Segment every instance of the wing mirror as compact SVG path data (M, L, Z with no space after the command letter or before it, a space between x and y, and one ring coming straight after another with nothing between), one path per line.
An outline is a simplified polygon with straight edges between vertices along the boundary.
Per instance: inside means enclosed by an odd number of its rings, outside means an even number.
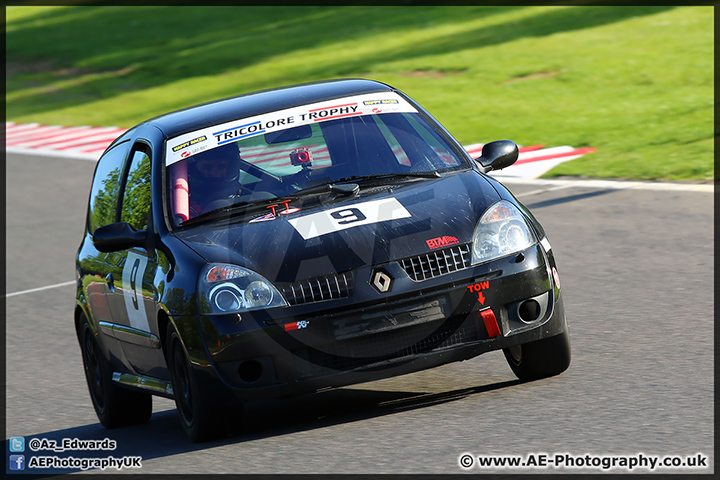
M500 140L487 143L483 146L481 156L474 160L484 169L484 174L494 170L499 170L507 167L515 163L518 158L518 147L513 141L507 140Z
M106 225L97 229L93 234L93 244L98 251L103 252L115 252L135 247L141 247L146 248L148 236L147 230L136 231L127 222L119 222Z

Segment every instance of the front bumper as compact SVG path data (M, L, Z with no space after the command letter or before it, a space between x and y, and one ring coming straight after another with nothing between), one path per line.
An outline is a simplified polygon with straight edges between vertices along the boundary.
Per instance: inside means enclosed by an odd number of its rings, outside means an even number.
M203 339L210 363L198 368L211 389L222 383L224 392L241 400L255 400L308 392L400 375L474 357L485 352L525 343L560 334L567 328L560 290L553 280L551 271L555 264L552 252L537 244L524 252L422 281L412 281L397 262L355 271L356 284L353 296L280 309L200 318ZM384 295L371 286L371 277L379 267L393 279L392 288ZM490 310L494 314L500 334L486 324L481 313Z

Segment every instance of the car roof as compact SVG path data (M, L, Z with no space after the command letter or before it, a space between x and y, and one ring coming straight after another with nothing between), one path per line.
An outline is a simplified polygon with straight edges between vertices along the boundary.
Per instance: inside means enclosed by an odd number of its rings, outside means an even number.
M204 127L295 106L352 95L395 90L388 85L377 81L362 79L340 79L294 85L253 92L190 107L153 118L142 123L153 125L160 129L166 138L171 138Z

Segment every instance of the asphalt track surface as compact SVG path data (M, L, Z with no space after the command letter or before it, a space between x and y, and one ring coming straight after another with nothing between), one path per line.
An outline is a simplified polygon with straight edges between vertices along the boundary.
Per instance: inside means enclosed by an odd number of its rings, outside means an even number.
M500 351L416 374L311 395L249 405L245 411L246 431L236 437L195 445L184 438L172 401L155 397L153 417L146 425L108 431L99 424L91 405L72 322L74 299L74 256L81 237L94 162L10 154L7 159L7 299L7 436L44 439L115 439L115 451L53 453L24 451L27 459L34 455L105 457L142 456L142 473L557 473L604 473L603 468L460 468L459 456L548 454L636 456L707 455L707 468L654 470L663 473L714 473L714 319L713 194L701 192L603 188L576 185L561 187L509 183L511 190L532 210L544 226L557 258L574 353L570 369L560 376L528 383L517 382ZM649 473L648 468L634 468L632 473Z

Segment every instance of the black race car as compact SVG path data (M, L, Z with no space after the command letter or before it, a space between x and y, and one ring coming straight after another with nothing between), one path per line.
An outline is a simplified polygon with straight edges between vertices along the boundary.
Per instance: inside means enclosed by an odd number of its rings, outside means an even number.
M91 189L85 234L77 254L77 300L74 317L92 402L102 424L109 428L145 422L151 415L151 395L174 398L186 433L197 442L237 428L244 402L308 392L414 372L502 349L514 373L523 381L562 373L570 363L570 347L558 275L551 246L539 222L505 187L484 173L508 166L518 158L517 146L508 139L485 144L480 158L473 160L456 140L419 105L397 89L375 81L352 79L305 84L262 91L200 105L151 119L127 131L107 148L97 164Z

